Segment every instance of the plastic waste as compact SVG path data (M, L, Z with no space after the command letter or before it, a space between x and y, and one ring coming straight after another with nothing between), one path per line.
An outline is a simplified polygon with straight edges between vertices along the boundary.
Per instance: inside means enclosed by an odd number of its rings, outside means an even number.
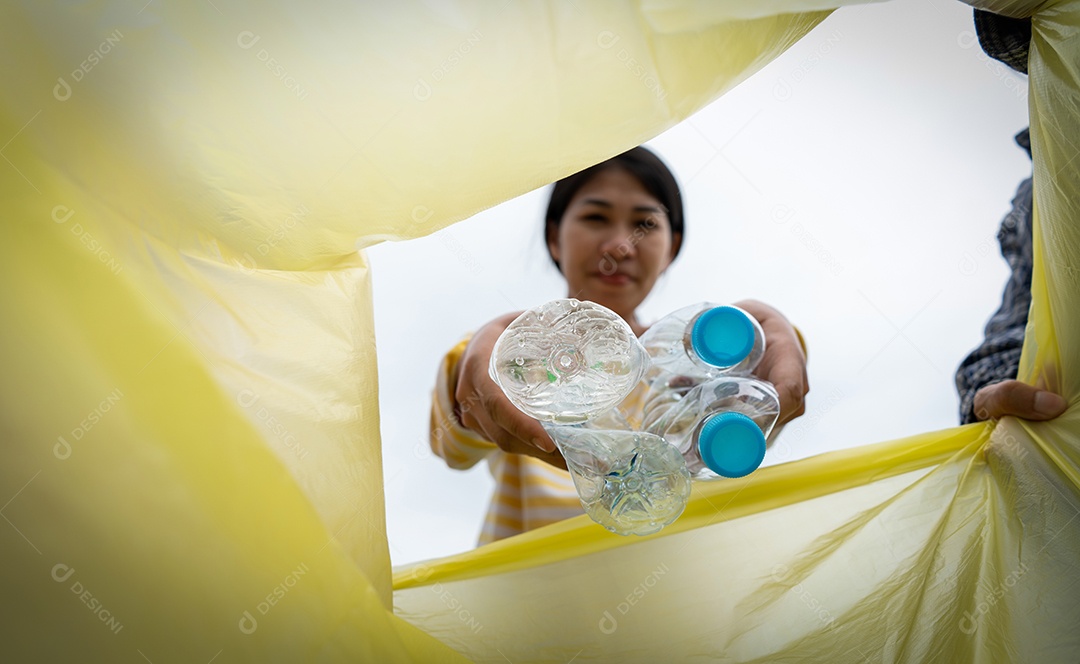
M644 376L649 364L648 356L628 324L612 311L598 304L570 299L557 299L526 311L511 323L497 341L491 355L490 373L512 403L524 412L541 421L565 424L583 423L613 408L627 396Z
M491 354L490 374L512 403L528 415L541 421L565 458L584 510L595 521L614 533L644 535L658 531L682 514L690 493L690 475L682 455L658 435L631 430L615 407L629 395L645 375L649 358L628 324L612 311L598 304L561 298L522 313L499 337Z
M640 339L651 361L646 378L649 388L638 413L623 413L628 419L639 418L641 430L659 435L682 452L690 471L696 478L741 477L755 470L763 460L767 439L779 416L779 400L773 385L749 376L764 355L766 344L762 328L752 316L739 307L702 302L679 309L656 322Z
M753 317L739 307L702 302L679 309L665 316L652 325L640 341L650 358L651 366L650 377L663 373L705 380L723 374L749 374L760 361L765 351L765 338L761 327Z
M581 425L563 425L544 423L545 427L565 459L583 508L592 519L610 531L624 535L647 535L657 532L675 520L683 511L690 495L691 479L683 455L660 436L644 432L592 428L589 423Z
M778 394L770 383L755 378L742 376L723 376L691 386L685 379L672 385L660 378L652 384L643 407L642 430L662 437L681 452L689 470L698 480L719 477L737 478L747 475L761 465L766 451L766 441L777 421L780 411Z

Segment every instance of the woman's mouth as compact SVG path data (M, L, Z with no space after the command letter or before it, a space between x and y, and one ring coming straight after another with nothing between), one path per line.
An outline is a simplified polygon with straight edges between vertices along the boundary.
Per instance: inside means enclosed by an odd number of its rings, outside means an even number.
M602 282L611 285L624 285L629 283L631 279L627 274L616 272L617 273L607 274L600 273L595 276Z

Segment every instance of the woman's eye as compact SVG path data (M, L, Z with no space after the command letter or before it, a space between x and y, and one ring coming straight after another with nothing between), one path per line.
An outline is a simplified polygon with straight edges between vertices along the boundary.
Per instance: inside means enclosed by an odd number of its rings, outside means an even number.
M583 220L587 221L602 222L606 222L606 216L599 214L590 214L583 217Z
M643 229L648 230L654 229L657 225L657 221L652 218L647 218L638 221L637 224L638 227Z

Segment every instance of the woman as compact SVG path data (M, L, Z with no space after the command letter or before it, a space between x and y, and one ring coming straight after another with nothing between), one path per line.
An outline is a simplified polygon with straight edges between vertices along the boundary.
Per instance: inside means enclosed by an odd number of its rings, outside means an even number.
M637 318L637 309L680 251L684 236L682 200L675 177L657 156L641 146L554 183L545 219L545 239L551 259L567 281L567 297L596 302L618 313L639 336L648 328ZM431 414L431 446L452 468L467 469L486 457L497 485L480 538L480 545L584 513L564 461L540 423L516 409L487 374L490 354L497 338L521 312L513 312L492 320L449 352L439 370ZM776 386L781 398L780 424L802 414L807 385L805 351L797 331L778 311L757 301L737 302L761 323L768 341L766 354L755 373Z

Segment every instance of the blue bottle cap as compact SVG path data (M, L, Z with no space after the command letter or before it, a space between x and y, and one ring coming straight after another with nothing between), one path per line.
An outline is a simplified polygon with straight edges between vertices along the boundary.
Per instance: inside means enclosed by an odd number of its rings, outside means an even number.
M761 429L748 416L734 412L725 412L709 416L699 432L698 447L702 459L708 468L719 475L730 478L742 477L757 469L763 460L766 449L765 437Z
M744 312L731 306L718 306L704 312L696 320L691 331L691 344L695 353L705 362L715 367L728 367L736 365L748 356L753 348L755 340L755 327Z

